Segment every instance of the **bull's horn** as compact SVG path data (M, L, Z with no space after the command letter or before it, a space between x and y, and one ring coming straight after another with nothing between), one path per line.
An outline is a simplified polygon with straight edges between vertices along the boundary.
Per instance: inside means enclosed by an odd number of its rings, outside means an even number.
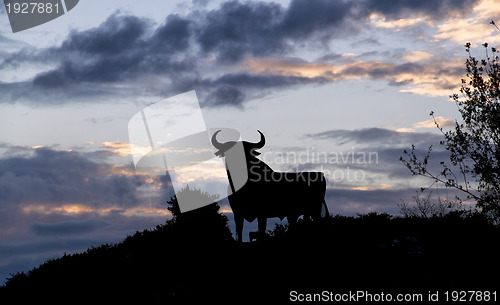
M254 146L257 150L258 149L262 148L265 144L265 137L263 133L259 130L256 130L260 133L261 137L260 141L259 142L254 144Z
M213 135L211 139L211 142L214 147L219 150L223 149L223 143L218 142L216 138L218 133L222 130L217 130L219 131L216 131Z

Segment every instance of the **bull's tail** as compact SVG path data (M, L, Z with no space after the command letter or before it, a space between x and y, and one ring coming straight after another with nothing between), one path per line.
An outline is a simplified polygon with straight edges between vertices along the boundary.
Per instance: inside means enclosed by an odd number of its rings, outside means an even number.
M327 206L326 201L324 198L321 205L321 209L320 216L321 218L325 218L329 215L329 211Z
M320 218L322 218L323 219L328 217L329 216L329 212L326 201L325 196L326 198L326 192L327 182L323 172L322 174L321 172L322 178L322 194L323 192L321 207L320 214Z
M310 215L314 221L320 221L328 218L329 216L329 211L325 199L323 199L320 204L319 207L316 203L314 206L314 212L313 210L311 215Z

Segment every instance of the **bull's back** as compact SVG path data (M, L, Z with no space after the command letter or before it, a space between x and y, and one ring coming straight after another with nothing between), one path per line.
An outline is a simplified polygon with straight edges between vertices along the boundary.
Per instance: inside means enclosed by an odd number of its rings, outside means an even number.
M300 172L296 173L284 172L273 172L272 179L257 181L247 182L244 187L228 198L234 213L241 213L247 220L252 221L263 213L268 217L278 217L282 218L292 214L303 214L308 212L308 210L322 203L324 199L326 191L326 179L323 172Z

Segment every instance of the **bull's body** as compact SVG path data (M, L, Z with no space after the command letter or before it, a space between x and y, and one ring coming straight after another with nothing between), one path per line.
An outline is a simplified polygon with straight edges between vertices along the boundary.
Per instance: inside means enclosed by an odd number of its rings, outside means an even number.
M314 218L319 217L321 210L321 206L324 201L326 189L326 180L322 172L309 172L295 173L273 172L275 179L264 182L254 182L250 181L239 190L228 198L232 210L236 219L239 215L250 223L260 216L265 216L266 218L277 217L281 219L285 217L295 219L302 215L307 215Z
M248 173L248 180L238 191L232 190L228 198L234 217L238 241L242 241L242 233L244 220L251 222L258 218L259 234L264 235L266 228L267 218L279 217L281 220L286 217L289 223L294 223L299 216L310 217L316 220L328 213L325 199L326 187L326 180L322 172L301 172L297 173L287 172L276 172L264 162L256 158L255 150L262 147L265 140L261 132L261 145L245 142L244 143ZM215 139L217 132L211 139L215 147L221 146ZM231 170L227 168L229 182L232 188Z

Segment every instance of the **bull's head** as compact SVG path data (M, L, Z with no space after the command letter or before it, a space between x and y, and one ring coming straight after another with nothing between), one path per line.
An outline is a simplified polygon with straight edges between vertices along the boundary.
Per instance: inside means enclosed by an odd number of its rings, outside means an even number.
M227 194L231 194L238 190L246 184L249 179L249 169L260 161L255 157L261 154L255 150L262 148L265 144L265 136L259 131L261 138L259 142L255 143L244 141L228 141L224 143L220 143L217 139L217 134L222 130L218 130L213 134L211 142L213 146L217 149L216 156L225 158L225 164L231 188Z
M247 158L251 159L261 154L255 150L262 148L265 144L265 137L259 129L258 131L261 137L259 142L253 143L245 141L241 141L242 146L244 151ZM239 142L233 141L229 141L224 143L220 143L217 139L217 134L222 130L217 130L213 135L211 141L213 146L218 150L215 155L219 157L224 157L226 152L237 144Z

